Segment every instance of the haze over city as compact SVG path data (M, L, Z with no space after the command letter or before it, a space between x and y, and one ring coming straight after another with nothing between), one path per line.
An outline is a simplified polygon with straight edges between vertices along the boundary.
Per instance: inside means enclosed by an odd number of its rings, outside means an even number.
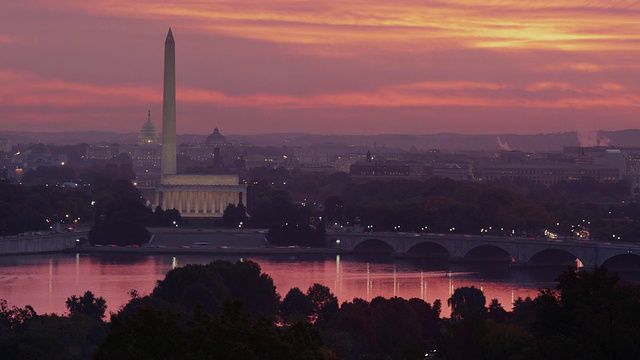
M161 124L163 43L167 28L172 27L176 41L178 133L209 134L216 126L230 134L301 132L324 134L441 133L515 133L526 134L594 130L618 130L638 127L640 28L637 20L640 5L631 1L565 1L524 3L513 1L444 1L425 3L412 0L393 1L327 1L319 2L255 1L213 2L123 1L35 1L3 2L0 12L0 129L7 130L69 131L86 130L137 132L150 108L155 125Z

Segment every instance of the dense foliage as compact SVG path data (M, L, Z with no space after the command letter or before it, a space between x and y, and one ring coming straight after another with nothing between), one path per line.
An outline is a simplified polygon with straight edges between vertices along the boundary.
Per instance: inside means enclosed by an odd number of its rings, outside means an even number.
M388 231L481 234L510 235L543 236L545 230L564 236L575 236L587 229L591 238L603 241L635 241L640 238L640 205L632 200L629 183L622 181L615 183L597 181L593 179L560 182L549 187L522 181L503 183L483 183L445 179L410 180L402 179L353 179L346 173L322 174L311 174L281 169L263 169L254 169L247 175L249 187L248 198L249 223L254 227L270 228L274 238L283 239L302 228L310 234L322 223L322 228L333 229L351 228L363 231Z
M130 164L124 159L122 164L110 163L78 168L66 166L39 167L25 172L22 185L0 180L0 236L13 235L25 232L38 231L63 231L68 228L92 225L89 241L94 244L107 244L126 245L141 244L148 241L149 234L145 226L172 226L181 224L181 216L175 209L163 210L159 208L152 212L149 203L142 197L140 192L131 182L135 177Z
M494 235L514 235L541 236L546 230L565 236L573 236L586 229L592 238L603 241L634 241L640 237L640 205L631 198L630 185L623 181L617 183L599 182L592 179L562 182L546 187L522 181L498 184L494 183L459 182L447 179L407 180L399 179L353 179L346 173L312 174L282 169L255 168L243 175L248 184L247 207L230 205L225 209L223 218L212 226L265 228L270 230L269 241L278 245L324 246L325 229L351 228L366 231L413 231L478 234L483 230ZM96 243L128 245L145 242L148 236L144 226L172 226L182 221L174 209L158 209L153 212L131 183L134 176L129 159L124 156L109 163L73 167L63 166L41 167L25 172L23 185L0 182L0 235L10 235L22 232L46 230L53 224L70 222L93 223L95 228L92 237Z
M112 315L110 325L102 321L107 303L89 291L81 296L71 296L67 301L68 315L39 315L29 306L23 308L9 307L5 301L0 301L0 350L4 359L176 359L262 359L285 358L326 359L533 359L634 359L640 357L640 286L621 282L617 276L600 267L591 272L570 268L559 275L556 289L543 289L535 299L517 299L512 311L507 311L494 299L488 305L481 291L475 287L457 288L448 302L451 306L451 318L441 318L440 300L430 304L419 299L375 298L370 302L360 299L342 303L324 285L314 284L306 292L292 288L281 301L270 278L253 262L230 263L219 261L206 265L192 265L171 270L150 295L140 298L134 291L128 305Z

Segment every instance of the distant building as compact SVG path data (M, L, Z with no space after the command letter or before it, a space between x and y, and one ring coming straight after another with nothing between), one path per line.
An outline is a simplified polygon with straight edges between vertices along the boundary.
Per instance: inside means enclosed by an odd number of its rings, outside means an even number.
M467 181L471 179L470 171L469 166L465 165L461 165L456 163L449 163L445 164L433 164L431 170L432 177L436 178L449 179L459 181Z
M361 177L376 178L409 178L411 175L411 169L409 165L405 163L394 161L358 161L350 166L350 175L355 178Z
M213 132L213 133L208 136L205 141L205 146L212 149L216 147L220 147L227 146L228 144L225 136L224 136L220 133L218 128L216 127Z
M159 134L154 124L151 120L151 114L149 110L146 121L141 128L138 138L137 144L133 145L122 145L121 151L127 153L132 160L132 165L136 178L135 182L137 187L142 188L152 188L159 184L161 175L160 173L162 154L162 149L159 140Z
M138 139L138 145L158 145L160 144L158 132L154 124L151 120L151 114L149 109L147 120L143 125L139 134Z
M11 150L10 143L9 145L9 140L5 138L0 138L0 152L10 152Z
M533 165L519 165L500 164L498 165L478 165L474 168L476 179L482 181L512 181L518 179L525 179L540 184L548 186L561 181L582 180L580 179L592 178L598 181L618 181L620 178L620 172L618 168L593 165L563 164Z
M113 144L102 142L97 144L93 144L87 147L85 159L90 160L108 160L112 159L117 156L120 152L120 146L117 144Z
M246 185L240 184L238 175L177 175L165 174L162 179L162 183L156 187L156 195L155 204L164 209L177 209L183 218L221 218L224 211L229 204L242 204L246 206Z
M45 144L34 144L31 148L21 151L19 151L13 155L12 161L12 165L25 170L30 169L34 169L40 166L63 166L67 164L67 154L53 154Z

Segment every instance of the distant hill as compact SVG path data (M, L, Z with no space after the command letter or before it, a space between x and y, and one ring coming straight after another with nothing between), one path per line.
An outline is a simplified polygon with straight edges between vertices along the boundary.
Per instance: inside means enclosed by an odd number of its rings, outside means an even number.
M296 146L325 143L340 143L354 146L398 148L407 150L413 148L420 150L439 149L451 151L496 150L505 149L527 151L560 151L566 146L600 146L611 145L625 147L640 146L640 130L609 131L573 132L527 135L509 134L472 135L445 133L420 135L398 134L364 135L323 135L287 133L283 134L247 135L233 135L226 138L244 141L257 146Z
M450 151L498 150L505 149L527 151L558 151L567 146L585 146L608 145L624 147L640 146L640 130L631 129L627 130L611 131L572 132L526 135L511 134L471 135L447 133L418 135L404 134L356 135L323 135L299 133L285 133L250 135L226 135L228 140L245 142L257 146L303 146L315 144L337 143L352 146L397 148L407 150L414 148L418 150L440 149ZM0 131L0 138L8 139L10 144L41 143L51 143L61 145L85 142L90 144L102 142L115 143L136 143L138 133L119 133L100 131L54 132ZM177 137L178 143L204 141L207 135L183 134Z

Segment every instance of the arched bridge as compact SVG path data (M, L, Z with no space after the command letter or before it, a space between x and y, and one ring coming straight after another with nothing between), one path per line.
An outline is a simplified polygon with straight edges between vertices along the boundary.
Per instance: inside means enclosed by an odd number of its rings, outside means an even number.
M601 265L612 258L633 256L640 262L640 245L615 244L586 241L580 242L572 239L556 240L550 240L537 238L486 236L450 234L402 233L383 233L327 232L327 239L329 245L351 252L384 252L402 256L435 257L445 258L453 260L472 259L493 259L510 260L513 265L544 264L554 258L579 259L583 266L590 268Z

